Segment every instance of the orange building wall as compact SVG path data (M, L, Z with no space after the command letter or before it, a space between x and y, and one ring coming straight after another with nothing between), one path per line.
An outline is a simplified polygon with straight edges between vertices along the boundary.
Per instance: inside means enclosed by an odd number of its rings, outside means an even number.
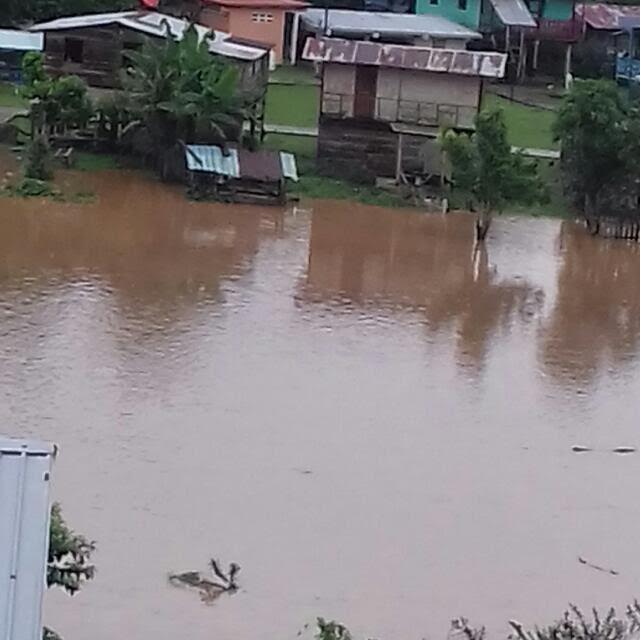
M226 31L239 38L244 38L269 45L273 47L276 63L281 63L283 56L283 48L285 17L285 10L277 8L218 7L220 8L208 8L203 11L200 17L200 22L211 28ZM267 14L273 16L272 22L255 22L252 14Z

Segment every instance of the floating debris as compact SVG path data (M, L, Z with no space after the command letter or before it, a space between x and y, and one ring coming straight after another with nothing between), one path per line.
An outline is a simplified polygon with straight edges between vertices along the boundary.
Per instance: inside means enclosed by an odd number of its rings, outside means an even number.
M594 450L588 447L579 445L573 445L571 448L573 452L580 453L593 451Z
M215 559L210 559L210 566L214 577L220 582L204 577L199 571L192 571L176 574L169 574L168 580L172 586L194 588L200 592L200 596L202 601L208 604L212 603L224 593L232 594L238 590L238 586L235 580L236 576L240 570L240 566L232 562L227 573L223 572Z
M612 569L608 569L594 564L579 556L578 560L580 563L593 569L602 572L607 573L614 576L618 576L619 572Z
M627 454L636 452L636 448L632 447L620 446L621 447L617 447L612 450L613 453L622 454Z
M293 470L302 475L309 475L313 474L313 471L311 469L305 468L293 468L295 469Z

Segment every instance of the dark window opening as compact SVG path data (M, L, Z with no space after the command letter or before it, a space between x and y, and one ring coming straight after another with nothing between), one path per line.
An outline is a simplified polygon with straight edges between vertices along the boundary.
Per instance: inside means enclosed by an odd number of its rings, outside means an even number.
M75 38L65 38L64 47L64 60L76 63L83 63L84 44L83 40Z
M122 46L122 65L124 68L128 68L132 66L132 62L130 58L127 54L133 51L140 51L142 48L142 43L129 42L125 42Z
M462 11L466 11L467 9L467 0L458 0L458 9Z
M438 0L430 0L430 4L433 5L438 5Z

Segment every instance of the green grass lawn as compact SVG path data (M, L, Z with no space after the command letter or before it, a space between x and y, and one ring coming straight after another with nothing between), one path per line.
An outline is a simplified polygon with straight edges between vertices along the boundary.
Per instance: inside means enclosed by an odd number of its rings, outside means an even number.
M528 106L513 102L490 93L486 93L484 99L483 107L493 107L497 106L503 109L508 131L509 141L513 146L544 149L554 149L558 146L554 143L551 131L555 116L555 112Z
M4 83L0 83L0 107L19 107L26 106L26 102L17 94L15 85Z
M297 85L306 84L319 84L319 80L315 75L312 67L303 65L297 66L285 65L278 66L270 75L270 82L274 82L293 83Z
M319 99L319 87L312 85L272 85L268 87L266 103L266 123L303 127L317 127Z

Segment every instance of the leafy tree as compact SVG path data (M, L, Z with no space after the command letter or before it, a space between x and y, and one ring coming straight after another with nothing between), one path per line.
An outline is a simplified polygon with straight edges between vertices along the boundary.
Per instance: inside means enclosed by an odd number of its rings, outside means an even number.
M625 95L614 82L605 80L576 80L560 109L554 127L554 134L561 144L562 154L562 166L566 184L574 202L583 212L589 226L596 224L603 197L611 187L630 181L637 175L640 150L640 117L638 111L627 99Z
M316 622L317 626L317 631L315 636L316 640L352 640L352 636L348 629L344 625L332 620L328 621L323 618L319 617Z
M30 52L24 56L22 64L24 84L21 90L22 96L30 101L32 121L35 125L35 129L46 135L51 131L72 128L81 128L85 126L93 113L93 108L89 98L87 84L77 76L64 76L53 78L48 75L44 68L43 57L41 53Z
M527 161L521 154L513 154L507 139L507 132L502 109L483 110L476 118L476 131L471 135L448 130L442 134L441 143L450 163L453 186L468 195L470 208L479 208L479 213L476 223L477 240L482 240L486 237L495 211L501 211L507 202L520 202L529 203L542 199L544 191L538 177L535 163Z
M47 574L47 583L49 587L54 586L61 587L71 595L75 594L80 588L82 583L94 577L95 568L90 562L90 557L95 548L95 544L69 528L62 516L60 505L56 503L52 506L51 516L49 552Z
M126 72L124 83L128 100L137 119L133 126L144 129L151 146L151 153L158 163L158 170L163 178L174 177L178 166L182 166L183 144L195 141L208 141L220 143L230 139L239 140L246 113L244 102L237 90L237 70L225 60L210 55L206 38L201 39L193 25L186 30L182 39L166 38L161 43L149 42L140 50L128 53L131 65Z
M90 580L94 577L95 568L90 562L90 557L95 548L95 544L70 529L62 516L60 505L56 503L52 506L50 526L49 551L47 570L47 586L52 587L60 587L72 596L81 588L84 582ZM58 635L50 629L45 628L43 634L43 640L60 640Z

